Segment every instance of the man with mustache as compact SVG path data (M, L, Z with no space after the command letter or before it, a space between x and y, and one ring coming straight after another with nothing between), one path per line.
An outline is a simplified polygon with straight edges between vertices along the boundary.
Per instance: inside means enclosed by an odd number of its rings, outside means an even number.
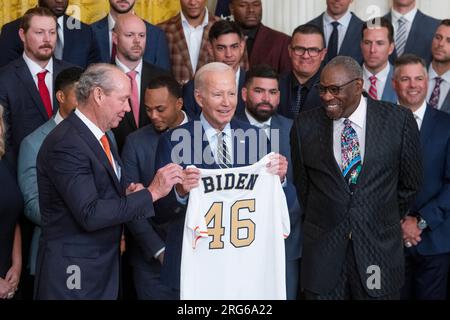
M428 79L429 77L428 87L427 100L432 107L448 113L450 113L450 19L444 19L437 29L432 42L431 51L433 58L428 71Z
M290 220L290 236L285 240L286 258L286 278L287 300L296 300L299 286L299 271L301 255L301 211L294 185L293 184L293 175L289 139L289 135L292 125L292 120L285 117L277 113L280 100L278 73L268 65L259 65L253 67L247 72L246 79L242 92L242 96L245 103L245 109L236 111L236 118L264 130L271 143L271 150L274 151L278 150L288 161L287 181L283 188L288 204Z
M24 51L21 57L11 62L0 71L0 102L5 108L7 128L7 147L16 156L22 139L51 118L58 108L58 104L53 89L55 78L62 70L72 65L54 58L53 54L55 49L57 36L56 28L56 18L50 10L42 7L36 7L28 10L22 18L18 35L23 43Z
M38 7L49 9L57 18L57 41L53 53L55 58L66 61L84 68L92 63L99 62L100 58L99 51L91 27L85 24L71 16L65 15L69 1L67 0L38 0ZM23 45L19 36L19 30L23 16L3 26L0 37L0 46L2 49L0 52L0 66L5 65L11 61L16 59L23 53Z
M301 282L307 299L398 299L403 282L405 268L402 235L400 220L404 218L420 186L422 174L419 133L412 113L405 108L387 102L374 100L363 93L363 71L358 62L348 56L337 56L323 68L320 79L319 91L324 107L301 113L295 121L291 134L291 146L294 180L305 217L303 221L303 250L301 270Z
M129 13L117 17L115 26L112 34L113 42L117 48L117 52L114 63L129 77L132 88L132 92L130 98L130 103L131 111L126 113L124 120L120 123L118 127L113 129L114 134L118 145L119 151L121 151L128 134L150 123L149 119L145 113L145 109L144 96L147 85L151 79L162 74L166 74L168 72L143 60L146 44L147 37L145 24L143 20L134 14Z
M114 63L117 50L114 44L112 35L115 24L118 17L125 14L132 13L136 0L109 0L110 7L110 11L107 16L91 25L93 31L98 45L102 62L109 63L109 62ZM147 62L158 66L164 69L170 70L169 51L166 38L164 32L159 28L145 21L144 20L147 34L145 49L143 59Z

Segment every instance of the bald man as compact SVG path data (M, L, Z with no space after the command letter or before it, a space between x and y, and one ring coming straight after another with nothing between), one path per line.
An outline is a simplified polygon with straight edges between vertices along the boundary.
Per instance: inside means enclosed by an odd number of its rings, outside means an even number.
M116 46L116 52L115 63L129 78L132 90L129 102L131 110L125 114L123 121L113 130L120 152L125 141L126 136L137 129L150 123L149 119L146 115L145 111L144 96L145 90L150 80L156 77L167 73L167 71L156 66L143 61L143 57L146 47L146 41L147 37L146 28L144 21L132 13L118 16L116 22L112 35L113 42Z

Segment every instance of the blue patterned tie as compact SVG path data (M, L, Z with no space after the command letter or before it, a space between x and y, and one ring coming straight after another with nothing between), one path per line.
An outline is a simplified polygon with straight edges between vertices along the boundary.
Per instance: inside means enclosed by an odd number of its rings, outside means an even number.
M360 148L358 138L356 132L351 125L351 121L349 119L345 119L344 124L345 126L342 132L341 137L341 147L342 169L342 173L350 188L353 192L355 185L356 187L357 180L361 170L361 161Z

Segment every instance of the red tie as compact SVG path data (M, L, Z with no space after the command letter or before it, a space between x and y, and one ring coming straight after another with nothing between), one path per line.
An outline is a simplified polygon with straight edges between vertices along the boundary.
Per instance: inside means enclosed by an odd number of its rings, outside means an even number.
M369 96L375 100L378 100L377 94L377 90L376 85L377 80L376 76L373 75L369 77L369 79L371 83L369 90Z
M137 72L134 70L127 72L127 74L131 81L131 95L130 97L131 107L134 117L136 125L136 127L139 127L139 101L137 84L136 79Z
M53 113L50 96L48 88L45 82L45 77L48 71L46 70L45 70L37 74L38 80L38 85L39 93L47 113L49 118L51 118L53 114Z

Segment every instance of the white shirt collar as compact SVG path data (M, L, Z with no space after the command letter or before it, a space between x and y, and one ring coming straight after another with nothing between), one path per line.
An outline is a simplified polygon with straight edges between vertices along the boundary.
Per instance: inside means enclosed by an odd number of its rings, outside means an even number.
M117 56L116 57L115 61L117 66L118 67L125 73L127 73L132 70L127 67L126 65L121 62ZM139 63L135 68L134 70L139 74L143 73L142 72L142 58Z
M408 22L412 23L418 10L417 11L417 7L416 7L404 15L393 9L392 10L392 18L393 24L397 21L402 17L404 17Z
M35 74L42 72L43 70L47 70L49 74L53 74L53 58L51 57L48 62L46 66L43 68L41 68L41 66L31 59L26 55L25 50L23 53L23 58L31 73L33 77L37 75Z
M179 125L180 126L187 123L188 121L189 123L189 120L186 113L182 110L180 111L182 112L184 117L182 121Z
M109 13L107 17L108 21L108 30L111 31L112 31L114 27L116 22L115 21L111 14Z
M58 110L54 117L54 120L56 124L57 125L63 121L64 119L61 114L59 108Z
M418 126L419 130L420 130L424 117L426 110L427 104L425 100L424 100L423 104L415 111L413 113L415 119L416 119Z
M441 78L446 82L450 83L450 70L447 70L443 75L439 76L433 68L432 64L430 64L429 71L429 78L430 80L434 80L436 77L440 77Z
M202 23L197 27L194 28L202 28L203 28L207 26L209 22L209 15L208 11L205 6L205 15ZM181 21L183 25L188 26L192 28L193 28L195 27L191 26L183 13L181 9L180 11Z
M100 140L105 133L98 127L89 119L78 109L75 109L75 113L80 119L89 129L94 135L99 142L100 144Z
M271 117L267 120L263 122L260 122L253 117L248 111L246 107L245 109L245 113L251 125L255 126L259 128L264 128L262 127L267 126L269 129L271 125Z
M364 125L367 112L367 99L363 96L361 96L360 102L357 108L356 109L348 118L351 122L351 123L356 125L360 128L364 130ZM334 120L335 124L340 125L344 124L345 118L339 118L341 119Z
M208 139L210 141L212 141L219 131L211 126L204 116L203 113L201 113L200 118L201 123ZM230 123L227 123L227 124L222 131L226 135L229 137L231 137L231 128Z
M365 64L363 64L363 73L364 77L368 79L373 75L375 75L378 81L385 82L387 81L387 77L389 73L390 69L390 66L389 61L384 68L376 74L373 74L367 69Z
M61 29L62 30L64 30L64 15L61 16L57 18L57 23Z
M347 28L350 22L352 16L350 10L348 10L340 19L336 20L334 20L331 16L330 17L326 11L325 10L324 16L324 20L326 24L330 24L335 21L339 22L339 23Z

